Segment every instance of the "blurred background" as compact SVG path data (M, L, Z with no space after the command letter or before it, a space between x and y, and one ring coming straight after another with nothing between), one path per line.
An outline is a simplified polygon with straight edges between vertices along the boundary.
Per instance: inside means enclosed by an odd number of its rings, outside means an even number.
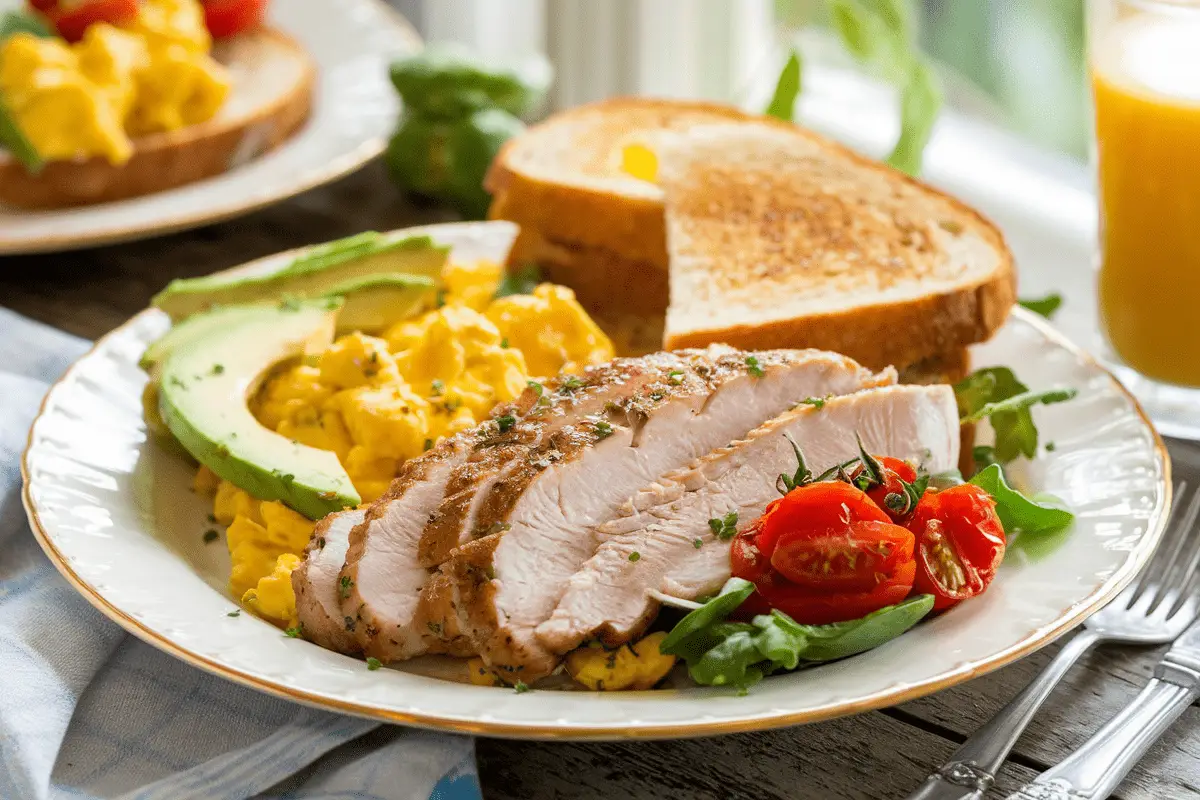
M558 74L549 102L555 109L620 93L710 98L758 108L769 95L789 46L798 41L807 68L848 69L854 64L829 30L828 2L822 0L463 0L391 0L430 41L453 40L469 44L488 57L504 59L536 51L548 55ZM1084 0L906 0L922 47L937 66L948 108L1005 129L1038 146L1082 161L1087 157L1088 107L1083 67Z

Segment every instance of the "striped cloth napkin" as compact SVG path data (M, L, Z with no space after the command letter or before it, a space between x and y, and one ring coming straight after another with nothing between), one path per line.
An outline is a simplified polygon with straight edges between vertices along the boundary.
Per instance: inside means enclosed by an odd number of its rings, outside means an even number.
M310 709L270 697L198 671L132 638L89 606L54 570L31 535L21 503L19 461L29 427L49 383L86 350L88 343L0 308L0 797L4 800L58 800L64 798L143 800L243 800L247 798L414 800L475 800L481 796L471 739L391 726Z

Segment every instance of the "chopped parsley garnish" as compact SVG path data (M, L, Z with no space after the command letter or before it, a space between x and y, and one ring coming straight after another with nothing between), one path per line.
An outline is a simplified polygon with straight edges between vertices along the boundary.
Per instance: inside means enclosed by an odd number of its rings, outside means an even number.
M613 429L611 425L606 421L602 420L596 423L595 428L596 433L599 440L602 440L612 435Z
M376 671L382 667L382 662L378 659L374 657L368 657L366 660L367 669L370 671Z
M511 530L511 523L498 521L491 524L487 529L485 535Z
M703 540L699 538L695 538L693 542L694 549L701 549L703 545Z
M538 398L542 398L544 391L544 386L540 383L533 380L527 381L527 385L535 394Z
M299 626L295 627L289 627L284 631L284 635L290 638L298 638L301 636L302 630Z
M818 410L822 409L826 403L826 399L812 397L808 397L801 401L800 404L805 405L809 405Z
M1056 442L1050 441L1045 444L1045 448L1046 452L1054 452L1056 449Z
M211 372L214 375L219 375L224 373L225 369L223 365L218 363L213 365Z
M738 521L738 512L734 510L719 518L713 518L708 521L709 526L715 536L720 540L724 541L733 537L736 532Z
M207 544L211 543L217 539L219 535L216 530L211 529L206 531L203 535L203 542Z
M278 476L281 482L286 486L290 485L294 482L295 478L294 474L288 473L283 473Z
M507 337L503 337L499 345L501 349L510 349L510 344L509 340Z
M560 388L559 392L571 392L582 387L583 383L579 378L573 375L567 375Z
M684 379L685 373L681 370L673 370L668 373L668 380L671 384L676 385L682 384Z
M433 439L428 438L424 440L423 450L427 451L430 450L434 445Z
M631 562L635 562L639 561L641 557L639 552L634 551L629 554L628 559Z
M435 304L437 308L443 308L446 304L446 293L444 289L439 289L436 294Z
M240 616L242 612L241 608L233 610L227 613L227 617L235 618Z
M443 381L439 379L432 380L431 391L432 396L441 396L445 390L445 385Z
M527 692L531 690L529 686L519 679L514 686L515 692L519 694Z
M279 307L280 310L291 312L298 311L300 307L300 303L298 299L294 297L286 297L280 302Z
M530 263L522 266L516 270L506 273L500 283L495 294L496 299L517 294L532 294L534 290L541 281L541 274L537 265Z
M351 590L354 585L354 581L348 576L341 576L339 583L339 594L342 599L348 598L350 594Z
M216 523L217 519L215 515L211 513L210 512L207 516L207 520L211 523Z
M495 419L499 428L499 432L504 433L511 429L516 424L516 417L510 414L507 414Z
M747 356L745 362L749 373L756 378L760 378L764 376L764 371L760 365L758 359L754 356Z

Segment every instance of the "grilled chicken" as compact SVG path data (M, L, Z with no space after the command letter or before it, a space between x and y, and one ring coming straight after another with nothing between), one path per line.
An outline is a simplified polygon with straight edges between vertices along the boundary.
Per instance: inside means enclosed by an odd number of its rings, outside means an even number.
M808 397L836 396L895 382L894 371L874 374L845 357L826 352L785 350L750 354L723 348L715 355L687 355L687 367L673 370L600 412L559 428L480 498L475 527L486 534L463 545L442 565L421 603L427 629L468 640L489 666L511 681L534 681L554 670L559 656L540 642L535 631L551 617L577 571L591 558L602 541L595 528L615 518L629 498L691 462L738 439ZM501 433L490 423L479 431L485 440Z
M768 503L780 496L775 487L779 473L792 474L798 467L789 437L801 447L808 469L818 473L858 455L857 432L870 452L909 460L934 473L955 467L959 448L958 416L953 389L943 386L891 386L828 399L821 408L806 404L780 415L750 433L745 439L709 454L637 493L621 511L626 515L597 528L601 543L592 557L568 579L567 590L550 617L535 629L539 643L555 653L565 653L596 636L615 646L638 635L657 613L658 603L646 592L655 591L688 600L715 593L730 576L729 542L715 538L708 522L736 511L742 528L761 515Z
M357 653L361 649L353 636L346 628L341 610L338 584L339 576L349 544L350 530L363 521L365 510L356 509L328 515L316 525L305 552L305 559L291 574L300 624L305 636L323 647L349 654Z

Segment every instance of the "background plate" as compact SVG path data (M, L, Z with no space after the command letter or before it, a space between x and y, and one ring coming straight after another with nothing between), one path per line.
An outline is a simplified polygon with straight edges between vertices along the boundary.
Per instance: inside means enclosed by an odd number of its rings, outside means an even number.
M316 61L318 73L312 115L307 124L281 147L248 164L211 179L125 201L53 211L26 212L0 205L0 255L67 250L157 235L198 226L236 216L292 196L345 175L381 153L397 121L399 101L388 79L388 64L397 56L420 48L419 37L401 16L377 0L283 0L271 4L271 23L300 42ZM20 0L0 0L0 12L21 6Z
M168 327L165 314L146 310L99 342L48 394L24 455L25 503L36 535L56 567L102 612L147 642L215 674L296 701L390 721L490 735L551 738L679 737L759 729L808 722L902 702L1000 667L1063 634L1119 591L1145 561L1161 534L1170 500L1170 465L1161 441L1130 396L1098 365L1035 316L1018 309L996 339L976 349L976 365L1013 364L1032 389L1064 384L1080 389L1072 403L1037 410L1043 440L1057 445L1019 476L1025 485L1061 496L1079 514L1069 534L1013 546L990 592L873 651L835 664L769 678L742 698L727 690L699 688L626 693L536 691L518 695L510 689L462 685L428 675L446 663L426 660L395 670L368 671L364 663L282 635L279 630L249 614L228 618L236 603L224 590L229 564L222 544L203 544L208 501L189 492L193 468L147 440L139 398L145 377L135 364L145 345Z

